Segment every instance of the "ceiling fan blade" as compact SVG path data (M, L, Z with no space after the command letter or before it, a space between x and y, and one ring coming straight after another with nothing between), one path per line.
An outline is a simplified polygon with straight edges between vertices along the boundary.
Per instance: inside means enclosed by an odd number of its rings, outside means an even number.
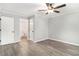
M37 10L40 11L47 11L45 10Z
M49 8L53 8L54 4L55 3L46 3L46 6Z
M54 3L50 3L50 7L53 7L55 4Z
M50 5L51 9L55 8L52 6L56 5L54 3L50 3Z
M49 5L49 3L46 3L47 8Z
M49 12L44 13L47 15L48 13Z
M54 8L55 9L62 8L60 7L65 7L66 5L67 4L63 4L61 5L60 5Z
M50 6L52 6L52 3L50 3Z
M53 12L59 13L61 12L57 10L53 10Z

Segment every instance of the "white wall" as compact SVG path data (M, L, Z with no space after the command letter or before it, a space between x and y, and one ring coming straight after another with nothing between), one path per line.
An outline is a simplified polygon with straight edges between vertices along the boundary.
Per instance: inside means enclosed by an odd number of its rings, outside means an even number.
M42 16L39 15L38 17L38 14L35 20L35 41L38 40L36 41L40 40L38 41L45 39L45 38L48 39L46 38L50 39L64 42L77 45L79 46L79 13L78 8L79 10L79 4L66 4L68 5L64 8L62 8L61 7L60 12L59 14L55 13L52 14L47 16L45 15L40 15Z
M35 33L34 37L35 35L34 40L35 42L40 41L47 39L48 39L48 19L43 15L44 16L40 15L35 15L35 20L34 18L35 25L34 23L35 27L34 26L35 30L34 33L35 31L34 35Z
M66 42L73 44L79 45L79 13L74 13L70 14L67 14L60 16L52 18L49 18L49 22L48 26L49 30L49 38L55 40Z
M14 28L15 32L14 39L16 42L19 41L20 37L20 18L16 17L14 17Z

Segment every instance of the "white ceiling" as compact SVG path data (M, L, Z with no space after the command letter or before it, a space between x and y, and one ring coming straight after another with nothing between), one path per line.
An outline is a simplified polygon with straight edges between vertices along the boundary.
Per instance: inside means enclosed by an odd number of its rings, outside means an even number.
M40 5L41 4L28 3L0 3L0 12L3 12L13 14L22 15L27 17L29 15L34 14L34 10L38 8Z
M46 7L45 4L33 3L0 3L0 12L3 12L12 14L21 15L26 17L30 15L37 14L35 13L40 14L46 16L42 13L37 12L37 9L41 9L43 6L45 8ZM55 13L51 14L50 16L54 17L60 15L68 13L75 11L78 11L79 9L79 4L77 3L73 4L75 3L70 4L68 3L66 7L60 9L59 8L60 12L59 14Z

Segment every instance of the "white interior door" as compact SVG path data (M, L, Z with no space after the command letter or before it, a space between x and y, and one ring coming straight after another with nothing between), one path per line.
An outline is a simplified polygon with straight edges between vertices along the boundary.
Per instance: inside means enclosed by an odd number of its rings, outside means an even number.
M13 43L14 41L14 18L10 17L8 17L2 16L1 19L1 43L2 45L5 44Z
M30 27L29 25L30 32L30 36L29 34L30 37L30 40L33 40L34 38L34 25L33 21L34 23L33 19L30 19L29 22Z

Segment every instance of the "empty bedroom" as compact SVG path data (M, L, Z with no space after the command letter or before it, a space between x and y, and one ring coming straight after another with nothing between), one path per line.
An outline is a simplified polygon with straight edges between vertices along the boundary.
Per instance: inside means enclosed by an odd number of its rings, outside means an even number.
M0 3L0 56L79 56L79 3Z

